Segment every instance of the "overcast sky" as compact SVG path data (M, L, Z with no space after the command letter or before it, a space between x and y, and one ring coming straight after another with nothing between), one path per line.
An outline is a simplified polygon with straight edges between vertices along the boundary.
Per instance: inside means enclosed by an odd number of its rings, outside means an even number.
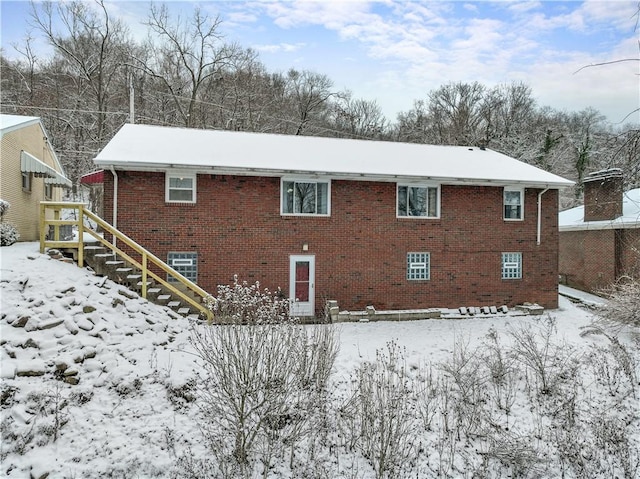
M269 71L285 71L290 68L310 70L328 75L333 81L336 90L350 89L356 98L376 100L389 120L394 121L398 112L410 109L414 100L427 98L429 91L449 82L479 82L489 86L521 80L529 84L539 105L547 105L559 110L578 111L591 106L605 114L610 122L617 123L640 105L639 44L640 29L636 29L638 4L637 0L500 2L476 1L365 1L361 0L275 1L191 1L168 2L174 13L189 14L197 3L208 13L220 16L225 40L256 49ZM29 3L1 0L2 45L5 56L16 57L12 44L19 41L29 29ZM110 14L120 16L138 38L144 37L144 27L139 23L146 18L149 1L106 1ZM586 65L620 59L635 59L630 61L579 70ZM636 113L625 121L640 122Z

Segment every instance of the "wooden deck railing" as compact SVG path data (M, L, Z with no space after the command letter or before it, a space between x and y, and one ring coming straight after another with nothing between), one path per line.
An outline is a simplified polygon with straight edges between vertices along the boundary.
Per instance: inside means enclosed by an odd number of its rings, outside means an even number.
M130 238L90 211L86 209L82 203L41 201L40 216L40 252L44 254L45 248L64 248L77 249L77 260L79 268L84 266L84 239L87 234L94 238L100 243L141 271L141 297L146 298L149 278L160 284L166 289L192 306L211 321L213 312L205 305L205 299L212 296ZM106 232L129 247L134 253L129 254L107 240L95 231L86 226L87 220L93 221ZM168 281L149 269L152 265L172 276L179 283L196 296L200 298L200 302L179 289ZM61 238L60 226L71 225L77 227L77 239L67 240ZM73 210L75 219L61 219L62 210ZM46 236L49 226L53 226L53 239L47 240ZM53 218L47 218L47 211L53 212ZM137 259L131 255L138 255Z

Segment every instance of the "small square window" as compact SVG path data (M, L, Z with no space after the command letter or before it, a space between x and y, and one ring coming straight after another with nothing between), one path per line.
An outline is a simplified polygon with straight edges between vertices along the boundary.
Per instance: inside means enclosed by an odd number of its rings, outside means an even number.
M167 264L190 281L197 282L197 253L189 252L169 252L168 257ZM168 274L167 281L173 283L178 282L176 278Z
M521 189L509 189L505 188L503 197L504 215L504 220L523 220L523 203L524 191Z
M398 217L420 217L437 218L439 215L439 187L418 186L398 185L397 192L397 213Z
M166 202L189 203L196 203L196 176L192 174L167 173L166 180Z
M518 252L510 252L508 253L502 253L502 279L522 279L522 254Z
M430 280L430 253L426 252L409 252L407 255L407 280Z

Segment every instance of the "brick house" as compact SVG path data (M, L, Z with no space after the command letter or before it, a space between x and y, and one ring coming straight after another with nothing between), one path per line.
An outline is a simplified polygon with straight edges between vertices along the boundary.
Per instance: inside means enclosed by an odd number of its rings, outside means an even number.
M591 173L584 181L584 205L561 212L559 216L560 244L559 270L562 281L571 286L588 291L595 292L612 284L624 276L640 278L640 187L623 193L623 174L618 168Z
M13 224L20 234L20 241L36 241L39 237L39 205L41 200L60 201L63 195L63 188L72 186L71 181L67 179L43 125L39 117L0 114L0 198L9 202L11 206L3 219Z
M294 302L294 314L311 315L322 308L325 299L337 300L341 309L362 309L368 305L388 309L497 305L536 302L549 308L557 307L558 249L558 189L573 184L567 180L501 154L481 148L441 146L134 125L125 125L94 160L104 171L105 219L208 291L215 292L218 284L228 284L234 275L272 290L278 287Z

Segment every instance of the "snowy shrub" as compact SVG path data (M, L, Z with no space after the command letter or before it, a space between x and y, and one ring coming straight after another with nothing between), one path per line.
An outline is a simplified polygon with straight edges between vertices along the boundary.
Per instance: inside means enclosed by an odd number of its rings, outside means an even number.
M598 310L599 316L605 321L613 325L640 327L640 280L626 278L603 292L606 296L608 301L604 308Z
M0 217L3 217L5 213L6 213L10 206L10 204L8 201L1 199L0 200Z
M259 282L250 285L246 282L240 282L235 274L233 285L219 285L216 298L209 297L206 301L207 307L214 313L214 321L218 323L222 322L226 323L251 324L282 322L289 319L289 303L279 290L274 296L267 288L261 291Z
M413 442L413 432L415 396L402 351L394 341L387 343L387 351L376 351L376 362L371 363L365 362L355 372L353 391L350 398L342 409L343 430L348 442L355 446L371 463L376 474L376 478L397 477L410 463L415 454L415 448Z
M288 449L292 464L299 443L310 435L324 408L327 382L337 354L339 343L334 326L305 327L288 318L288 301L259 290L258 284L250 286L236 281L232 287L219 289L219 295L211 304L215 312L215 321L222 324L194 325L191 334L191 342L202 363L201 380L197 386L197 402L203 416L202 430L217 462L218 473L224 477L228 474L250 475L259 462L265 470L271 468L276 460L283 460Z
M5 200L0 199L0 246L8 246L13 244L18 240L20 236L16 228L12 224L4 222L3 218L10 206L9 202Z
M526 326L515 329L511 329L509 333L514 343L513 352L515 359L526 368L528 372L532 373L532 378L539 393L543 395L554 394L562 381L573 377L575 371L579 366L572 356L572 349L567 344L557 344L553 340L557 332L555 326L555 319L548 315L538 327Z

